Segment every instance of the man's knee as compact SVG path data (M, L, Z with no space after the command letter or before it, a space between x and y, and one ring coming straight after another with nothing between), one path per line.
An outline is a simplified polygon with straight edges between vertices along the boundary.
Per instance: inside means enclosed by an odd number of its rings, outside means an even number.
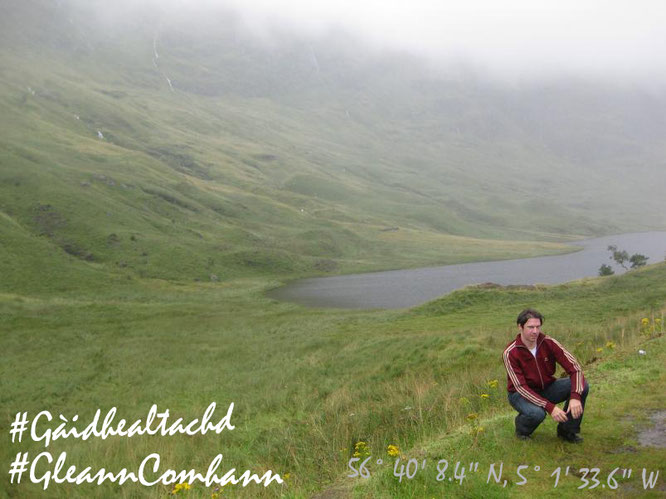
M523 416L529 419L532 424L538 425L544 420L546 415L546 411L542 408L537 406L534 406L523 412Z

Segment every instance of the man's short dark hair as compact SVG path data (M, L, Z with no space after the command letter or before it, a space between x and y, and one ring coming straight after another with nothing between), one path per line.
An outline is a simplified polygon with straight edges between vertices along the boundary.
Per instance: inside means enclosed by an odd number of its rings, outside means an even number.
M541 313L533 309L525 309L518 315L517 320L517 324L522 328L529 319L534 318L539 319L543 325L545 319Z

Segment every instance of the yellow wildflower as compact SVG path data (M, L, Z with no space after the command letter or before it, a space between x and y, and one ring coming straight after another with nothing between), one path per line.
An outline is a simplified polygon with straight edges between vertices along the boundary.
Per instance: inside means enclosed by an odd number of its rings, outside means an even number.
M603 348L601 347L597 348L596 351L597 353L601 353L603 350Z
M480 395L482 399L489 399L490 397L490 395L486 393L483 393Z
M647 318L642 318L641 320L641 324L644 325L644 326L649 324L649 319Z
M478 436L485 431L485 428L480 426L474 426L469 430L469 434L474 437L476 437Z
M498 387L498 385L499 381L496 379L492 380L489 380L487 383L488 387L493 389Z
M354 447L355 451L353 455L355 457L360 457L369 456L370 454L370 450L367 445L367 443L363 441L360 441L356 443Z
M175 485L173 490L172 493L173 494L177 494L179 491L184 490L188 490L191 488L189 484L190 483L183 482L185 483L180 483Z
M284 474L283 477L285 480L289 480L291 477L291 473L288 472Z
M610 341L608 343L607 341L606 347L610 349L614 349L616 345L615 344L614 342Z
M388 444L387 451L388 455L392 457L396 457L399 456L400 452L399 448L395 445L391 445L393 444L389 445Z

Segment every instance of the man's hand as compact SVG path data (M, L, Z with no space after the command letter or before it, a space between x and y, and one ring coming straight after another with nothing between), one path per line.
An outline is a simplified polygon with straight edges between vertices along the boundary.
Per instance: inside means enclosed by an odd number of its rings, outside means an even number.
M583 410L582 405L580 401L576 399L570 399L569 404L567 411L567 412L572 413L571 414L574 419L578 419L582 416Z
M568 408L566 412L559 408L560 407L555 406L550 416L556 421L562 423L566 422L568 419L567 413L571 413L571 414L574 419L581 418L583 411L582 405L580 401L576 399L570 399Z
M567 412L563 411L563 410L556 406L555 406L551 414L551 417L556 421L560 423L565 423L568 419Z

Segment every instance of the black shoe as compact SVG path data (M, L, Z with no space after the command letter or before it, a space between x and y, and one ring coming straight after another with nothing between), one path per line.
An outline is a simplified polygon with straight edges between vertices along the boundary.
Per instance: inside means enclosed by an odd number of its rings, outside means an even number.
M522 434L523 433L516 432L515 434L517 439L525 441L528 441L532 439L530 435Z
M572 443L579 444L583 442L583 438L581 437L576 433L565 433L563 432L558 428L557 434L559 438L567 442Z

